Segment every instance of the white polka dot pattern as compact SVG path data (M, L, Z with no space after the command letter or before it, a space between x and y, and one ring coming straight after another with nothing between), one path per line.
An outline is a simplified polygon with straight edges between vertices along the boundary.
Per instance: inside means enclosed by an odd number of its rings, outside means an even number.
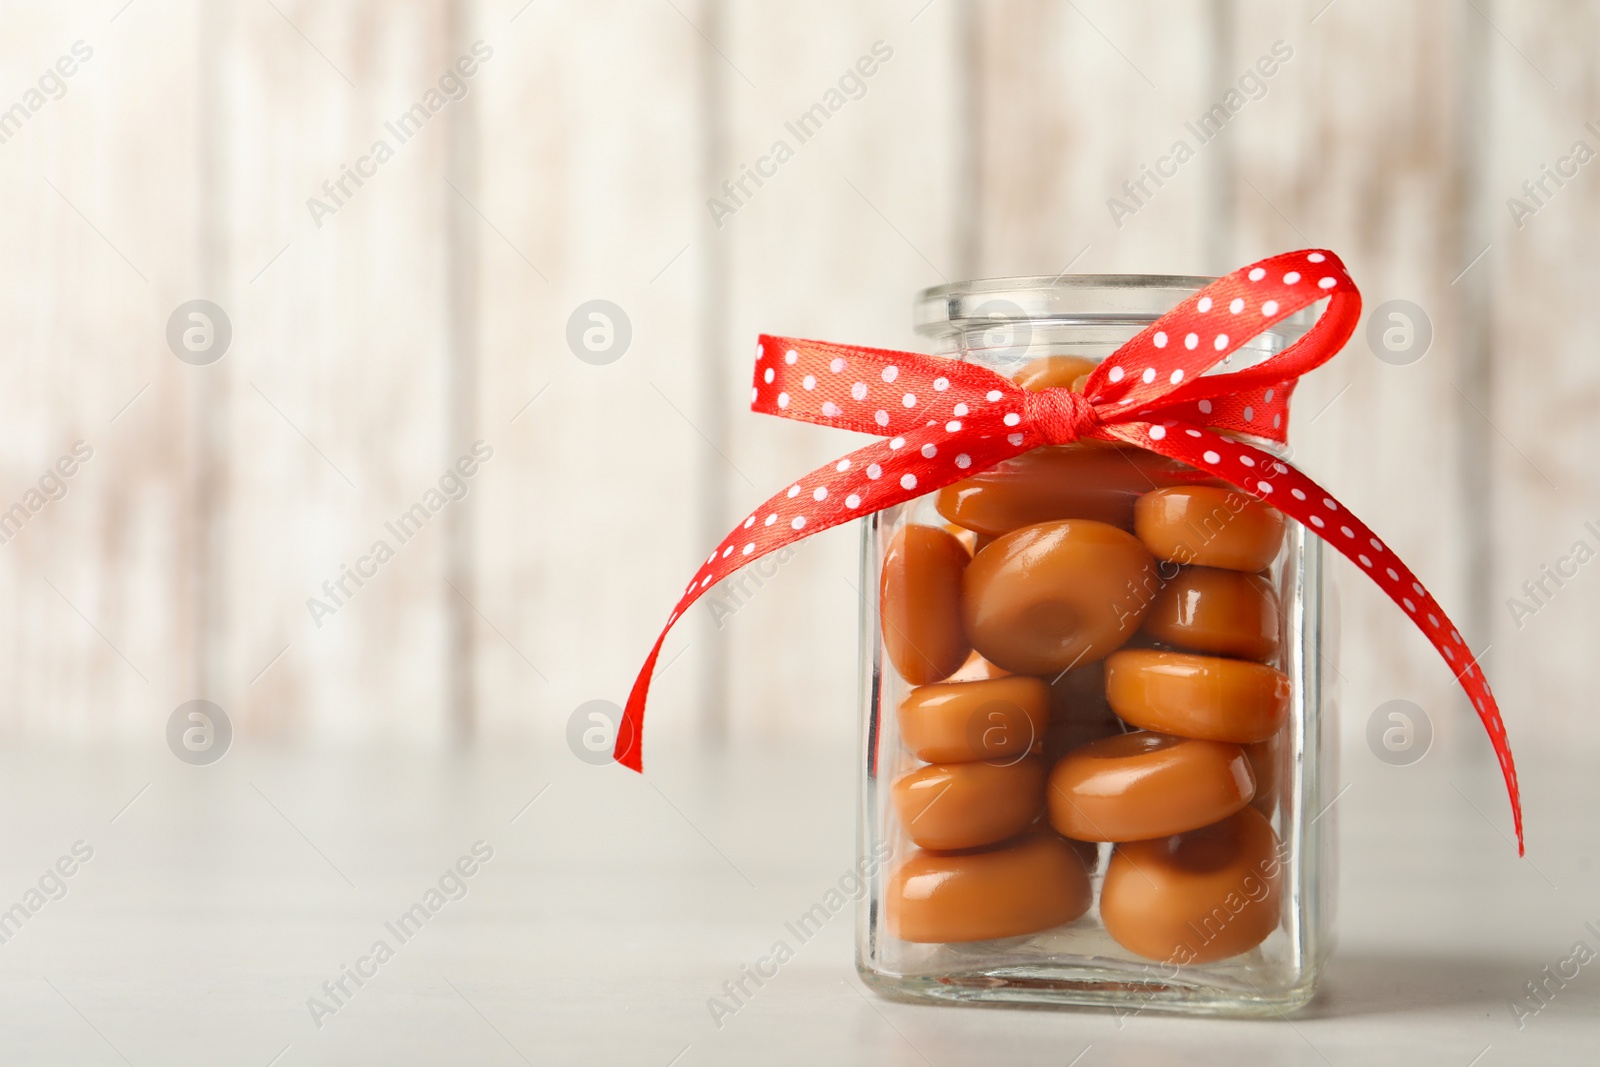
M1522 815L1515 769L1497 706L1480 669L1438 603L1370 530L1310 479L1275 457L1235 440L1228 431L1285 441L1289 401L1298 377L1333 357L1353 333L1360 314L1360 297L1338 257L1324 249L1277 255L1230 274L1180 303L1108 357L1091 373L1081 394L1055 388L1033 392L974 364L893 351L762 335L755 364L753 410L885 437L807 475L754 509L707 559L691 580L633 686L618 733L615 758L635 770L642 768L642 723L649 682L668 630L708 588L755 559L815 533L944 487L1035 447L1087 438L1126 441L1214 473L1309 525L1386 591L1443 655L1488 730L1508 788L1519 844L1522 848ZM1254 367L1205 377L1205 373L1253 338L1245 323L1258 332L1324 299L1325 310L1298 342Z

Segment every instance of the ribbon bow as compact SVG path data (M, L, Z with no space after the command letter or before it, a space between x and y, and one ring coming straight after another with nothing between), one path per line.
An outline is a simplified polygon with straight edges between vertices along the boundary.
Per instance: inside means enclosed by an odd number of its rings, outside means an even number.
M1327 250L1303 250L1267 258L1226 276L1188 297L1106 358L1088 377L1081 394L1057 387L1032 391L975 364L909 353L762 335L756 352L752 410L887 437L808 474L749 514L701 565L666 622L630 693L613 754L625 766L642 771L642 724L649 683L668 631L710 586L767 553L834 526L929 493L1037 447L1088 439L1131 444L1204 470L1297 519L1361 568L1409 617L1445 659L1488 732L1508 789L1520 854L1525 850L1517 775L1499 710L1481 669L1447 615L1404 563L1334 496L1284 461L1237 439L1232 433L1285 442L1289 398L1300 376L1335 356L1357 326L1361 296L1337 256ZM1255 366L1225 374L1204 374L1264 330L1325 297L1328 306L1298 342Z

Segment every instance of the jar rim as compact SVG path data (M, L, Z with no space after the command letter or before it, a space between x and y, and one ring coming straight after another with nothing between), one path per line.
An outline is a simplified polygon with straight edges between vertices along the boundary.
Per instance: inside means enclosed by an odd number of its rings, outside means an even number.
M913 304L914 329L921 335L939 335L962 330L975 323L1027 319L1032 321L1095 324L1152 322L1185 297L1217 280L1206 276L1123 274L1064 274L1055 276L1016 277L966 280L928 288L918 293Z

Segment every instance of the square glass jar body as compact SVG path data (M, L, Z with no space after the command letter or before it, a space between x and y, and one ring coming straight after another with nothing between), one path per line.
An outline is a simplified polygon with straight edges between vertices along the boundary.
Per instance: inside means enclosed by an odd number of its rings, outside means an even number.
M875 515L862 523L862 740L859 865L870 886L857 911L857 968L871 988L898 999L1258 1015L1292 1011L1312 999L1332 942L1337 736L1332 685L1335 627L1323 589L1322 543L1287 516L1269 559L1227 555L1261 513L1238 489L1149 452L1086 444L1036 450L987 473ZM926 291L917 303L918 327L941 356L977 363L1008 377L1064 386L1209 279L1148 276L1079 276L966 283ZM1262 362L1299 337L1314 318L1315 308L1254 339L1214 374ZM1239 590L1253 598L1241 629L1208 624ZM1072 559L1092 572L1044 576L1044 557ZM1083 624L1105 633L1073 652L1070 639ZM906 578L906 567L933 575L931 593Z

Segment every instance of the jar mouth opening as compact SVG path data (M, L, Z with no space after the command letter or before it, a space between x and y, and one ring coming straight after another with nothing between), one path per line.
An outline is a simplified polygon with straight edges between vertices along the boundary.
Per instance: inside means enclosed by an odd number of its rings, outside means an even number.
M1066 325L1143 325L1155 320L1187 296L1218 280L1204 276L1124 274L1066 274L1055 276L1015 277L961 281L922 290L914 299L913 318L915 331L924 336L946 336L986 324L1021 321ZM1285 321L1279 328L1303 328L1315 317L1310 308Z

